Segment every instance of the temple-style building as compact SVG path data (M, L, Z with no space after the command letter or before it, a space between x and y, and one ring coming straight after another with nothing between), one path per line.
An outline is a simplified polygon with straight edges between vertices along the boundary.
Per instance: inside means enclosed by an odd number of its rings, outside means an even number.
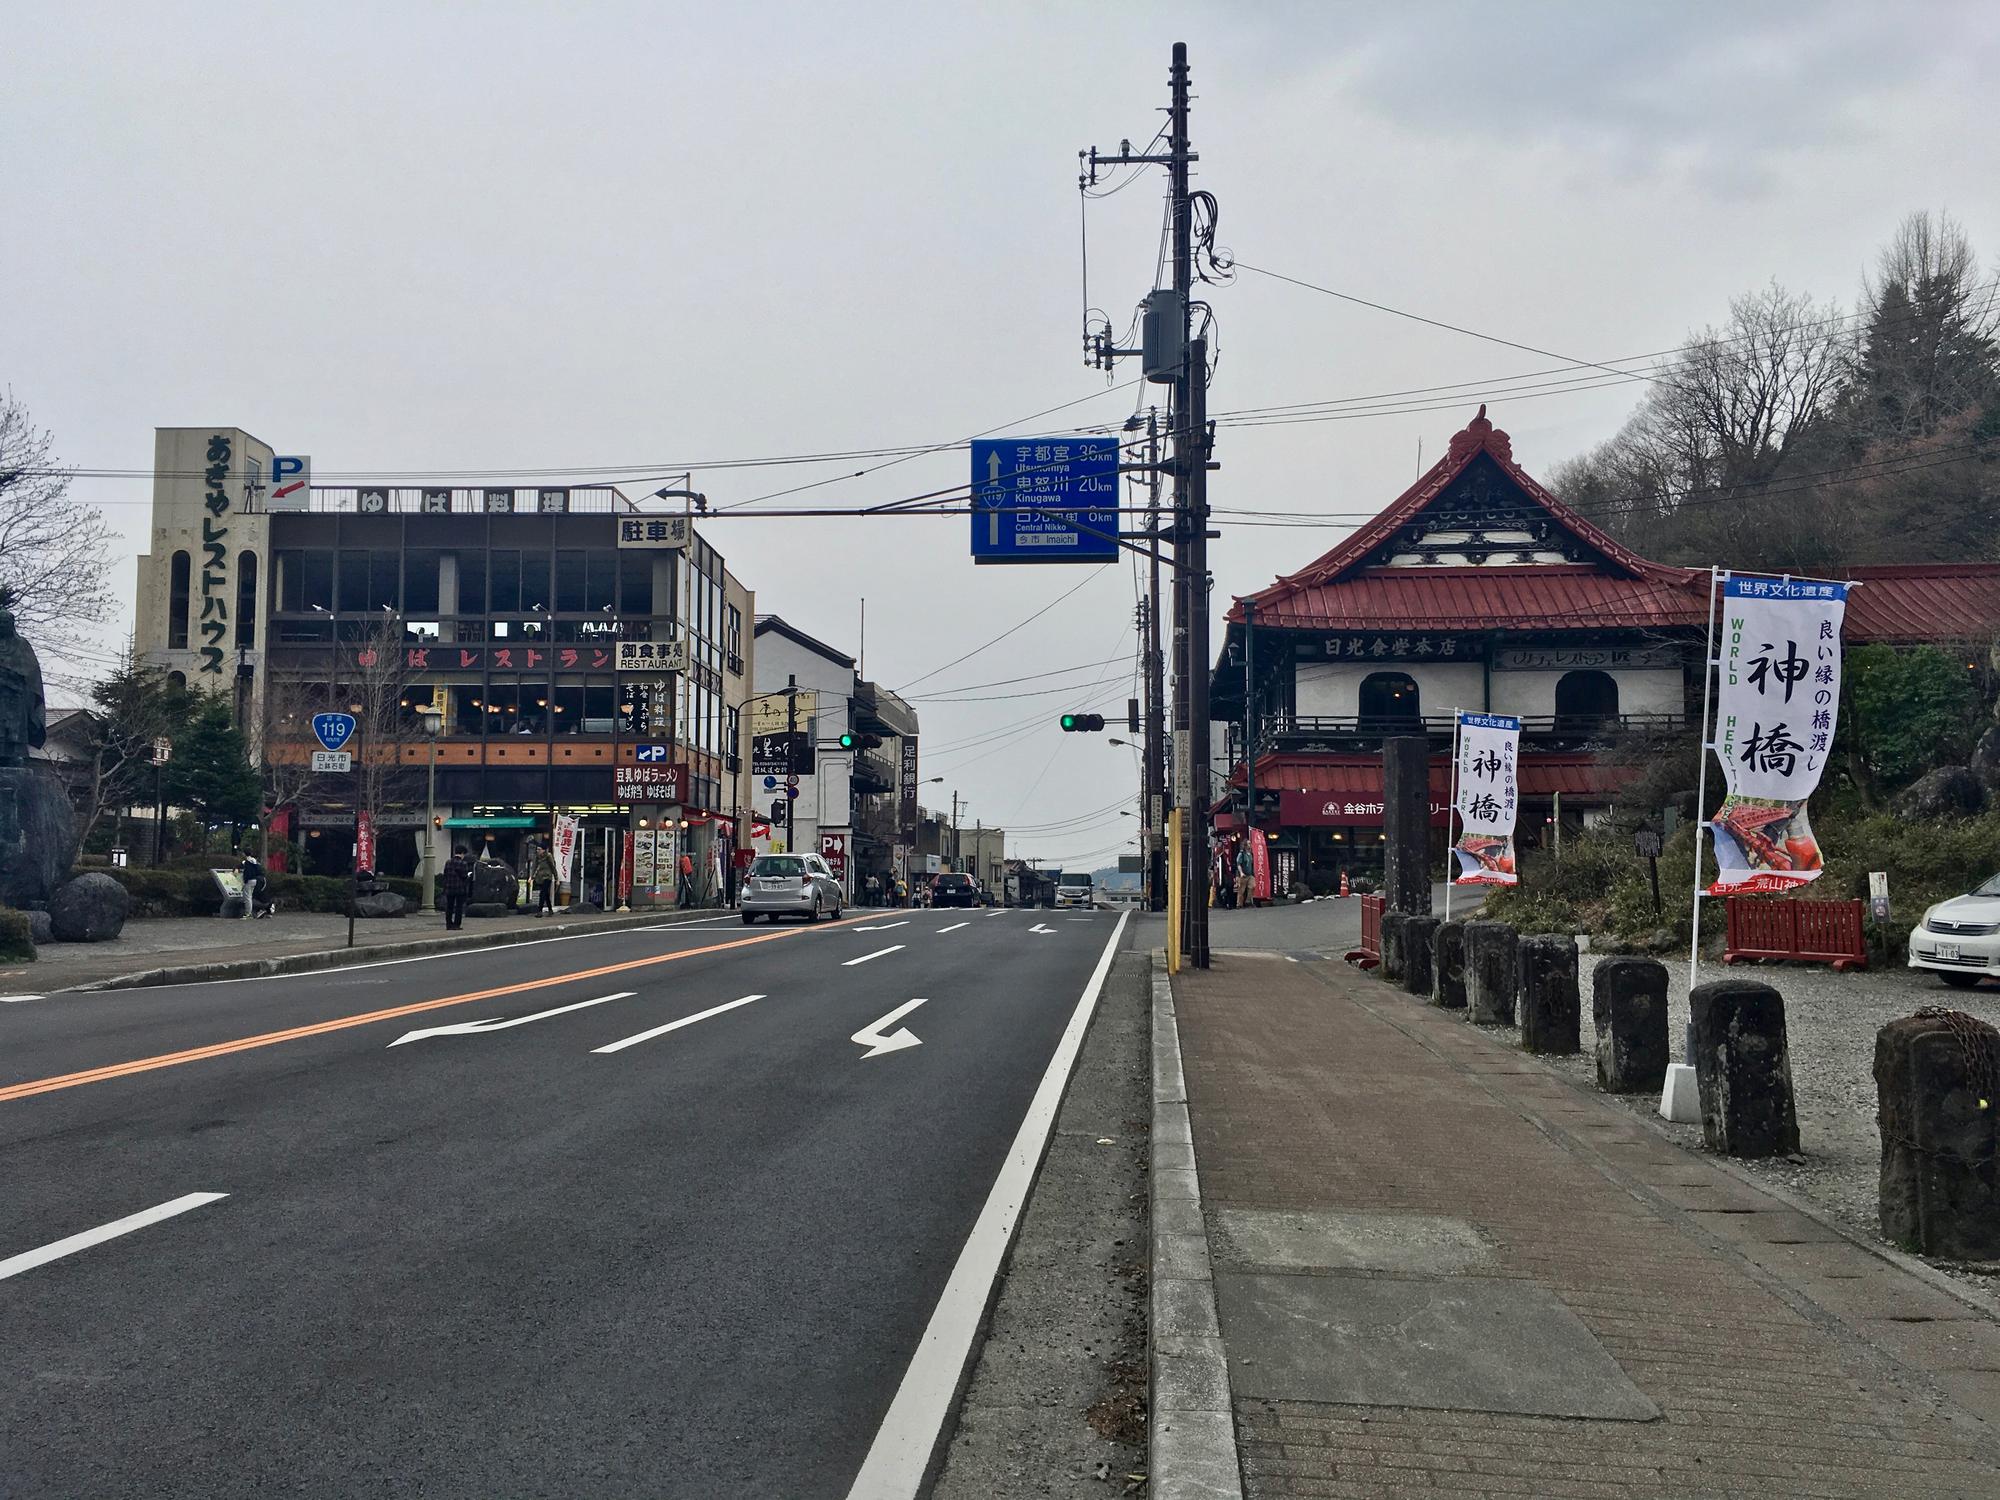
M1638 771L1648 739L1698 725L1709 573L1643 558L1561 503L1515 462L1509 438L1479 410L1437 463L1378 515L1309 565L1233 602L1211 689L1212 716L1228 723L1228 781L1215 797L1218 832L1241 831L1244 817L1246 695L1254 761L1255 825L1269 837L1276 882L1336 883L1340 872L1376 875L1382 860L1381 740L1423 732L1432 738L1431 795L1436 857L1442 879L1453 715L1459 710L1518 715L1522 721L1520 844L1540 844L1558 819L1572 829L1590 826ZM1966 646L1989 643L2000 628L2000 564L1969 563L1858 567L1846 617L1846 642Z

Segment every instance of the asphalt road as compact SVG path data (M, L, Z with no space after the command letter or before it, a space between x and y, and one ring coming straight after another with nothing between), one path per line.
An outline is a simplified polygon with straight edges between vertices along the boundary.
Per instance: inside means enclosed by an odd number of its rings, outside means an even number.
M1023 1194L1023 1122L1052 1107L1118 931L1117 915L980 910L876 913L818 927L673 926L259 981L72 996L0 1007L0 1495L27 1496L835 1496L904 1493L945 1413L966 1337L991 1284L972 1247L1006 1230Z

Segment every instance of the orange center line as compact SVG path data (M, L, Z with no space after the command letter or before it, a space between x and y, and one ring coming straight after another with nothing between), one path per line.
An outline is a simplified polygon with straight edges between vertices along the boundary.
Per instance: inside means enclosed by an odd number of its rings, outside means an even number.
M774 932L677 952L649 957L369 1012L146 1058L0 1087L0 1102L52 1092L413 1015L463 1003L487 1000L635 970L688 958L771 942L820 927ZM870 920L857 915L847 922Z

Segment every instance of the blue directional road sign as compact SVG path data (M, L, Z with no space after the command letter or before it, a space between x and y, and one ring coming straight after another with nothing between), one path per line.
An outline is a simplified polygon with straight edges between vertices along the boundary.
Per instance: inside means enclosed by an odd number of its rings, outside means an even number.
M1114 436L977 440L971 443L972 476L971 555L976 563L1055 563L1100 562L1117 558L1119 442Z
M356 730L356 720L353 715L345 713L323 713L312 716L312 727L316 736L327 751L338 751L350 740Z
M664 763L670 759L670 748L667 744L651 743L643 743L635 746L635 760L640 763Z

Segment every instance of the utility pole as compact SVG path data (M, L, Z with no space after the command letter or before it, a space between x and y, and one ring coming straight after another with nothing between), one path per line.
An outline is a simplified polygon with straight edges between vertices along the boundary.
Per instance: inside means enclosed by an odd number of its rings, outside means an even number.
M798 854L795 832L796 806L796 750L797 740L796 701L797 687L795 674L789 674L786 691L787 703L786 765L786 814L785 823L787 852Z
M1147 416L1149 489L1148 531L1151 541L1149 561L1149 593L1147 602L1144 677L1147 695L1145 730L1147 821L1151 836L1148 853L1148 908L1155 912L1165 911L1167 905L1164 812L1169 805L1163 706L1164 672L1160 638L1160 446L1157 408L1149 407Z
M1254 660L1254 602L1247 599L1243 601L1244 619L1244 728L1243 735L1245 778L1245 839L1261 839L1263 835L1256 822L1256 786L1255 782L1256 730Z
M959 820L959 795L955 789L952 796L951 833L951 855L953 870L962 871L961 843L958 830Z

